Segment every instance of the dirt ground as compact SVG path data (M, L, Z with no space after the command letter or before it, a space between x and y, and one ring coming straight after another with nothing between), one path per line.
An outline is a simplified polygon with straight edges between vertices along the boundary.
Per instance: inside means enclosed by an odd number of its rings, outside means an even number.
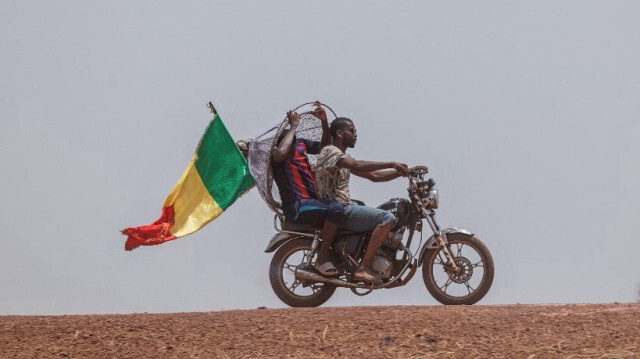
M640 358L640 304L600 304L591 305L430 306L313 308L295 309L265 309L193 313L165 314L47 316L0 316L0 358L333 358L337 357L402 358Z

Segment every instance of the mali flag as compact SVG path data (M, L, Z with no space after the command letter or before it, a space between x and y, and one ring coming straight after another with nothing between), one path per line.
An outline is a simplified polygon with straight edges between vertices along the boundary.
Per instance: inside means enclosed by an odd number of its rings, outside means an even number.
M141 245L157 245L195 232L217 217L241 196L254 186L255 182L249 171L247 162L222 122L218 114L214 112L214 117L207 128L199 143L194 156L186 170L164 203L160 219L150 225L125 229L121 232L128 237L125 246L125 250L132 250Z

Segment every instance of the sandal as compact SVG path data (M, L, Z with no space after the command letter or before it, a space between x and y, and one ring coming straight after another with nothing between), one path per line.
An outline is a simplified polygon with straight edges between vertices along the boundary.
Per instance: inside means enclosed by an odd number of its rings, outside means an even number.
M340 273L338 271L332 262L328 261L320 265L319 266L317 262L314 267L314 268L323 275L326 276L336 276Z
M373 274L361 267L356 270L357 271L353 274L354 279L374 284L382 284L383 280L378 276L374 274Z

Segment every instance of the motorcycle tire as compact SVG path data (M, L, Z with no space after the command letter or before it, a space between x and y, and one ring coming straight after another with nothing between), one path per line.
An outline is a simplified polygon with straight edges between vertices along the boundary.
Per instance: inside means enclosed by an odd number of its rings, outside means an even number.
M312 238L299 237L290 240L278 248L274 254L270 266L269 276L271 285L273 290L280 300L292 307L315 307L323 304L331 297L337 288L323 283L316 283L310 284L306 287L299 280L295 279L294 274L295 268L302 263L306 263L306 259L311 249Z
M447 271L444 262L446 261L444 253L440 248L427 251L422 266L424 284L431 295L439 302L446 305L469 305L474 304L483 298L489 290L492 284L494 276L494 265L492 256L487 247L477 237L460 233L447 234L450 249L457 265L462 268L462 273L456 275ZM449 289L453 290L448 293Z

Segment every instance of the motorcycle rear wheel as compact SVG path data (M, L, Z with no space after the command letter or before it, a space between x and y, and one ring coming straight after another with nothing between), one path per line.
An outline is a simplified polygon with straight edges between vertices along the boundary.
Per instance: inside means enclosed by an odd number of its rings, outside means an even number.
M442 249L432 249L427 252L422 266L423 278L426 287L430 294L439 302L446 305L469 305L474 304L483 298L487 293L492 285L494 274L494 264L491 254L486 246L477 237L459 233L452 233L447 236L452 256L457 265L463 270L455 275L446 265L447 260Z
M296 279L294 275L296 267L302 264L306 264L307 259L311 249L312 239L302 237L298 237L287 242L277 249L271 261L269 274L271 286L278 298L288 305L294 307L315 307L323 304L332 296L337 287L321 283L312 283L307 285ZM310 262L313 266L314 261Z

